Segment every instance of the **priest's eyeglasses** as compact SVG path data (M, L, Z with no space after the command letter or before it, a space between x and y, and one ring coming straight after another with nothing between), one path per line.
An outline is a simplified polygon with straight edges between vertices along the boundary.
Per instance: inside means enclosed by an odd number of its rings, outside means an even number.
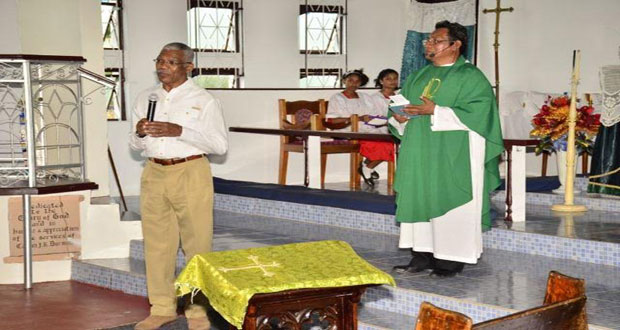
M166 60L157 58L153 60L157 65L162 65L166 64L170 66L175 67L184 64L189 64L193 62L180 62L172 60Z
M451 42L451 40L447 39L442 40L438 39L431 38L427 39L422 40L423 47L424 46L426 46L428 44L432 46L445 42Z

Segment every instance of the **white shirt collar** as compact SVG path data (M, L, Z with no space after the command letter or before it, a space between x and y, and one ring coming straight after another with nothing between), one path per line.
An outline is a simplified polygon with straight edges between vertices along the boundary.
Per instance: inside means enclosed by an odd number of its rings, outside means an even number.
M187 88L194 83L192 79L188 77L188 79L182 84L176 87L171 89L170 91L166 91L164 88L162 83L159 84L160 89L165 93L170 93L176 90L181 90Z

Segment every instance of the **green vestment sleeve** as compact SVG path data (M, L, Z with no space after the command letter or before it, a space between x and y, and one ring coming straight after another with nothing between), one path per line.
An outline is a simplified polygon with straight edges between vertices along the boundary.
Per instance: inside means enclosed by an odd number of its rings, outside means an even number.
M432 131L430 116L418 116L410 119L401 137L393 127L389 127L393 134L401 139L401 143L395 183L397 209L396 220L402 222L415 222L428 221L441 215L472 200L469 142L468 132L464 130L446 131ZM504 150L498 111L492 88L483 73L460 57L454 65L447 67L437 67L430 65L411 75L403 86L402 93L413 104L421 104L420 97L425 90L437 105L451 108L462 123L485 139L484 179L482 217L483 228L489 228L490 193L500 184L498 163L499 157Z

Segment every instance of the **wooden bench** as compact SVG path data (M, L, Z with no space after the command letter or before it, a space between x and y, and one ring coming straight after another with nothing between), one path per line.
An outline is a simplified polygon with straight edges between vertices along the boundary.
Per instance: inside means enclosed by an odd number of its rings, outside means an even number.
M415 330L434 330L442 329L459 330L480 329L489 330L502 329L507 330L520 329L583 330L587 329L585 281L567 276L551 270L548 279L545 298L542 306L537 307L498 318L474 324L470 318L463 314L440 308L426 302L422 302Z

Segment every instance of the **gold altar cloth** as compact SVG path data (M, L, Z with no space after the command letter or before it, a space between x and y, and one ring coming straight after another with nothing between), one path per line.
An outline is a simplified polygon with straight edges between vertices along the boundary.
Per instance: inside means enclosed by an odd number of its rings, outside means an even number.
M199 290L208 298L211 305L217 311L230 323L238 328L242 327L249 300L254 294L276 292L295 289L329 287L339 287L369 284L388 284L395 286L393 278L370 264L355 253L351 246L342 241L318 241L248 249L213 252L193 256L175 282L177 295L181 296L189 293L196 294Z

